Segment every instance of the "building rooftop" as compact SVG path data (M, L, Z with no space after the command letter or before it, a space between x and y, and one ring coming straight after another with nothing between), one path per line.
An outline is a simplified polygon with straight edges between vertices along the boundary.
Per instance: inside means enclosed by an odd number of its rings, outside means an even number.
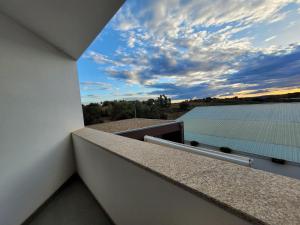
M128 119L110 122L97 124L91 125L87 127L94 129L111 133L122 132L137 129L145 128L153 126L171 123L172 123L177 121L170 120L150 119L138 118L134 118L132 119Z
M260 155L300 163L300 140L299 136L300 132L300 103L278 103L274 104L239 105L229 106L219 106L197 107L176 120L184 122L185 130L185 139L190 140L195 140L204 144L219 147L229 147L237 151Z
M297 180L254 169L215 159L149 143L142 142L143 147L141 149L141 142L136 140L114 135L87 128L74 132L75 136L82 138L95 145L100 146L99 151L104 150L116 155L173 183L201 197L210 201L227 210L256 224L299 224L300 218L300 188L299 181Z

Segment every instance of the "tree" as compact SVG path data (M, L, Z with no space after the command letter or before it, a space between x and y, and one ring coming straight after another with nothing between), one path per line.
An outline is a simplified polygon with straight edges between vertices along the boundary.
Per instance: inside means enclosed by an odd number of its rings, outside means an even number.
M158 106L162 108L166 108L170 106L171 104L171 99L164 95L161 95L157 98L156 103L157 105L158 103Z
M188 110L190 106L189 102L185 101L181 102L180 101L179 108L184 111Z
M84 123L85 125L89 125L97 123L101 123L103 122L101 114L102 114L101 107L102 106L97 103L91 103L91 104L84 106L86 105L82 105L83 112L84 118Z
M212 102L212 98L210 97L208 97L204 99L204 102Z
M111 115L111 119L113 120L117 120L133 118L134 116L134 105L132 102L120 101L119 102L115 102L112 108Z
M149 106L151 106L155 104L155 100L153 99L148 99L145 103Z
M85 125L88 125L103 122L103 117L108 117L112 120L116 120L127 119L137 117L141 118L160 119L167 119L168 115L167 115L166 111L168 111L171 104L171 99L166 97L165 95L161 95L156 99L149 99L146 101L124 101L126 100L120 101L105 101L101 104L96 103L92 103L88 105L82 105Z

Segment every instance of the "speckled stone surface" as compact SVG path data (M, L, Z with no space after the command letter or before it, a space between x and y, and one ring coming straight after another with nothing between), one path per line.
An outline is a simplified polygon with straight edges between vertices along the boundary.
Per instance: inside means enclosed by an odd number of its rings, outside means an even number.
M176 121L168 120L150 119L138 118L134 118L132 119L128 119L110 122L97 124L91 125L87 127L90 128L94 129L111 133L115 133L118 132L131 130L141 128L145 128L151 126L175 122Z
M259 224L268 224L285 225L289 224L300 225L300 181L293 179L254 169L219 160L153 144L143 142L107 133L86 128L74 132L74 134L105 149L142 167L153 172L162 177L200 196L217 204L221 207L249 220Z

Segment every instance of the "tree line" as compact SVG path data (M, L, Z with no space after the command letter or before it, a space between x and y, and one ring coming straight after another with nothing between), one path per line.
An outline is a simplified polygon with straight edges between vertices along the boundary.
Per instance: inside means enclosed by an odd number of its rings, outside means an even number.
M166 111L171 105L171 99L164 95L160 95L157 99L149 99L145 101L127 101L123 100L117 101L105 101L101 103L91 103L87 105L82 105L84 120L85 125L89 125L97 123L103 123L105 118L112 121L117 120L133 118L137 117L138 118L161 119L167 119Z

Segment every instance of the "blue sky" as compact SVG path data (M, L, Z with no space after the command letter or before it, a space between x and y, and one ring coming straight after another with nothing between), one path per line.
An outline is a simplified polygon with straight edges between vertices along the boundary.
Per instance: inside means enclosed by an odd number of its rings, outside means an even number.
M153 98L160 94L166 94L174 100L201 98L210 96L223 97L238 96L242 97L300 91L300 1L282 0L226 0L131 0L127 0L118 12L107 25L81 57L78 62L78 68L82 103L99 102L107 100L121 99L132 100Z

